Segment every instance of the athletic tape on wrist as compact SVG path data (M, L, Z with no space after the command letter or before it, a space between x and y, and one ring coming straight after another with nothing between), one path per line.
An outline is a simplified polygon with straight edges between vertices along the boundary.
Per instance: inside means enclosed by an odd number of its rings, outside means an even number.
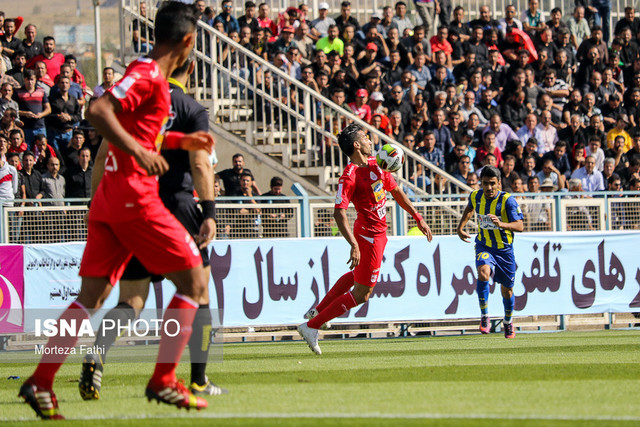
M418 223L423 220L423 218L420 213L416 212L413 216L413 219Z
M211 219L216 220L216 210L215 201L211 200L202 200L199 202L205 219Z
M181 139L184 137L184 133L172 131L169 131L165 133L163 142L162 149L168 150L181 149Z

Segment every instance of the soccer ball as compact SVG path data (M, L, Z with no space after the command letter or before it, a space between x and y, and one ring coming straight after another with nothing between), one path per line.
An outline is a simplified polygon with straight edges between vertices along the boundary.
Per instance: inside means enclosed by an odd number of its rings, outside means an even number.
M399 145L395 144L384 144L380 149L376 155L376 161L380 168L386 171L393 172L397 171L403 166L405 159L405 155L403 149Z

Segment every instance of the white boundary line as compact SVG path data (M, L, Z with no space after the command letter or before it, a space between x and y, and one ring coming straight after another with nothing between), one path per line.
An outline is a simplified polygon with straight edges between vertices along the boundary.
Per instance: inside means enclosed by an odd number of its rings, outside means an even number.
M96 417L71 417L66 420L127 420L162 419L166 420L178 418L185 419L243 419L247 418L270 419L291 419L295 418L316 419L328 419L332 418L341 419L461 419L530 420L553 421L623 421L640 422L640 416L597 416L543 415L529 414L531 415L477 414L418 413L414 414L396 413L368 413L364 414L354 413L264 413L214 413L200 412L202 413L178 414L172 415L166 414L113 417L100 416ZM0 423L27 420L27 418L13 418L11 419L0 419ZM34 420L30 416L28 420Z

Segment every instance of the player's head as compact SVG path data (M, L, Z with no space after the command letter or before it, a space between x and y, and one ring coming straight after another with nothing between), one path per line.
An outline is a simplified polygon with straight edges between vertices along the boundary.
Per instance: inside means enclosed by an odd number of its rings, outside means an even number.
M338 136L338 142L341 149L344 154L351 158L358 148L363 155L370 155L372 151L372 144L369 142L365 132L360 125L354 123L347 126Z
M177 46L181 44L190 51L195 40L195 32L199 13L197 7L192 4L187 4L177 1L165 1L161 5L156 15L155 22L155 30L154 34L157 45Z
M500 189L501 183L501 172L497 167L493 166L485 166L481 172L480 178L481 182L481 186L486 197L491 198L495 197Z

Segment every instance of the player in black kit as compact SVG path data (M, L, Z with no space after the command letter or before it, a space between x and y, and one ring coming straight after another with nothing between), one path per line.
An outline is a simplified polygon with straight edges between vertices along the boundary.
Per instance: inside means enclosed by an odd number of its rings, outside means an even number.
M169 171L159 178L159 192L163 203L193 236L200 250L207 277L211 273L207 246L215 236L216 227L213 176L213 170L209 154L205 151L163 150L162 154L170 165ZM200 130L209 131L209 120L207 111L187 94L184 86L195 65L193 58L189 57L185 64L177 69L168 80L171 93L171 110L167 130L190 133ZM209 381L205 373L209 347L212 318L209 306L209 292L205 292L193 323L193 330L189 343L191 362L191 393L203 395L216 395L228 392ZM163 278L148 271L134 256L128 264L120 281L120 292L118 305L108 312L104 317L122 325L134 320L143 308L148 295L150 282L157 282ZM117 338L117 328L105 331L101 325L94 345L101 350L103 354L89 354L84 357L79 385L80 396L85 400L99 399L106 354ZM107 143L103 143L96 159L92 185L95 191L102 176ZM194 200L194 187L198 195L199 203Z

